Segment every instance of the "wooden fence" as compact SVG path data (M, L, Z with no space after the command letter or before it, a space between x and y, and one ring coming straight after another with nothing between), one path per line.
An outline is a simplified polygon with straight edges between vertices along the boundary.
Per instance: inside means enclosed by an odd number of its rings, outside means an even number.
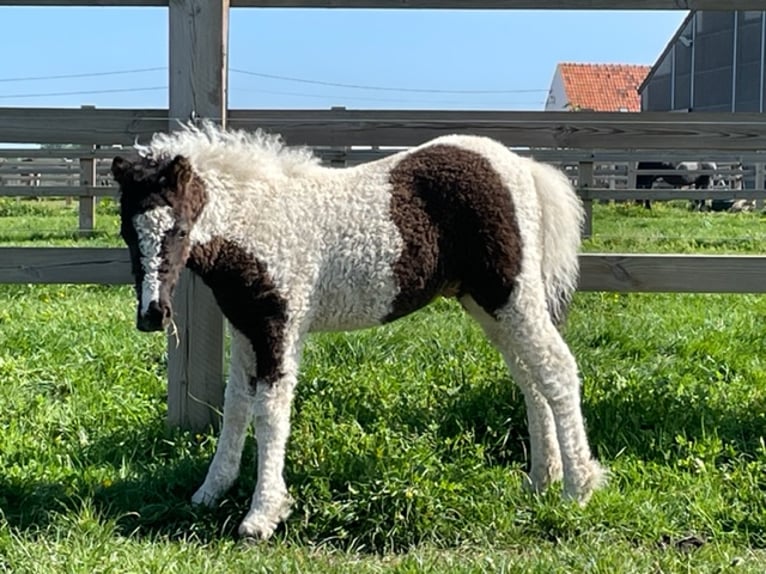
M566 150L569 160L578 162L579 187L587 204L613 190L595 187L596 164L629 151L634 159L662 154L663 159L744 159L753 164L766 164L766 115L750 113L666 113L472 112L349 110L227 110L226 102L229 7L402 8L496 9L684 9L762 10L762 0L59 0L0 0L0 6L20 5L39 6L167 6L169 13L169 110L0 108L0 143L69 143L84 146L131 145L136 138L146 141L154 132L173 129L192 116L208 118L235 128L262 129L281 133L289 144L331 148L400 146L408 147L445 133L473 133L491 136L513 147L533 148L537 157ZM169 424L199 429L219 421L214 409L222 402L223 363L222 319L208 290L186 272L177 291L175 305L181 345L169 345ZM592 254L582 255L582 290L711 292L764 292L766 281L766 257ZM123 249L70 249L0 248L0 282L47 283L55 282L115 284L129 282L127 254ZM79 156L81 179L78 188L89 198L99 193L97 161L103 149ZM641 191L644 197L663 198L664 190ZM743 191L740 196L762 197L760 189Z
M673 151L629 150L594 151L585 155L581 149L544 149L528 148L513 148L518 153L557 165L567 173L577 187L586 208L585 238L593 233L592 203L596 201L646 199L657 201L680 200L752 200L762 203L766 196L764 185L764 154L757 152L711 152L700 150ZM0 197L77 197L79 201L79 234L88 235L95 230L95 206L98 197L115 197L117 192L108 168L114 155L132 155L134 150L120 146L98 149L94 146L62 149L0 149ZM637 161L684 161L680 158L717 162L717 170L690 170L682 172L689 176L705 174L728 180L739 177L752 184L738 189L733 187L704 189L674 189L661 185L653 190L636 189L636 176L647 173L660 174L663 170L638 170ZM337 148L321 146L314 150L325 164L337 167L375 160L407 148L395 147L351 147Z

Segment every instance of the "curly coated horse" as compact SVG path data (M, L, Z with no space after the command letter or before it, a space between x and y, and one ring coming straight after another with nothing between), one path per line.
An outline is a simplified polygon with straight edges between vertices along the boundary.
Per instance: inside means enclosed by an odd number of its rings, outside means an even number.
M500 143L481 137L451 134L373 162L346 168L324 168L309 149L285 147L278 136L225 130L208 123L167 134L156 134L134 162L116 156L111 170L120 187L121 234L129 248L137 296L137 328L145 332L165 329L172 321L172 293L184 266L209 285L231 328L232 352L220 439L206 478L191 500L196 504L213 505L236 480L247 429L253 423L258 444L257 482L249 511L238 529L242 537L266 540L289 514L292 501L283 474L292 398L296 387L302 346L308 332L359 329L388 323L419 309L440 295L457 298L501 353L525 397L531 446L529 483L536 491L563 477L565 495L584 503L606 476L591 454L580 407L580 383L576 361L557 329L576 286L583 207L566 178L554 168L516 155Z

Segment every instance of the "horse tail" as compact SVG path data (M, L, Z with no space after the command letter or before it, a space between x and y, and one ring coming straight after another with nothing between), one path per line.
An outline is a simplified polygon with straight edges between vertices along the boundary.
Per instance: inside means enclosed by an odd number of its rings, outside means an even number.
M557 325L563 323L567 310L577 286L579 274L579 264L578 253L581 242L581 234L585 218L583 206L567 176L555 167L542 163L532 162L532 171L541 211L542 272L548 308L551 317Z

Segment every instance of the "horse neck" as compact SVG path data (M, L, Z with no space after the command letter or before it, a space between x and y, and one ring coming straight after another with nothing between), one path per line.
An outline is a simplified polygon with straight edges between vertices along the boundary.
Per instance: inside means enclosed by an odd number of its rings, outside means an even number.
M230 193L220 193L218 189L212 188L208 186L208 197L199 217L192 228L191 235L192 244L200 244L208 242L213 238L225 236L227 231L227 220L234 211L235 207L235 202Z
M208 182L208 198L192 230L191 237L193 244L205 243L214 238L228 241L241 242L247 237L259 233L260 228L267 227L275 215L281 212L280 201L292 188L275 178L260 181L253 180L246 182L214 180Z

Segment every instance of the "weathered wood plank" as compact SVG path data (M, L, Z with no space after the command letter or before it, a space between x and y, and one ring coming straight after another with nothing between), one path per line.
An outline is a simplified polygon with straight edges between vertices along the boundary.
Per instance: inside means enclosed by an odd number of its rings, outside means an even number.
M116 155L128 156L135 157L136 155L131 142L130 146L123 148L115 148L109 147L94 149L91 147L78 147L69 149L51 148L6 148L0 149L0 158L5 162L14 166L13 160L17 158L31 158L36 161L45 162L45 160L54 160L64 158L76 159L81 158L94 158L104 160L113 158ZM0 108L0 113L3 113L4 109Z
M224 384L223 352L224 348L223 318L212 293L198 276L193 275L187 270L182 273L174 298L175 318L179 340L169 337L168 396L168 425L201 431L211 425L217 427L220 422L219 412L223 404ZM170 5L169 90L170 118L210 118L225 123L227 100L227 69L229 0L174 0ZM178 124L171 119L166 129L178 129Z
M766 293L766 256L627 254L599 254L587 253L580 255L581 275L579 289L583 291L729 293ZM45 248L3 247L0 251L0 284L14 283L33 284L132 284L128 251L123 248Z
M589 10L593 9L668 10L756 10L764 8L761 0L231 0L232 7L290 8L395 9L552 9L571 10L580 9ZM168 0L0 0L0 6L168 6Z
M679 114L668 112L619 113L605 112L544 112L353 110L229 110L229 126L254 130L258 127L282 134L289 145L332 146L372 145L383 146L413 146L444 134L467 133L492 137L510 145L549 148L601 148L755 150L766 150L766 115L755 113L699 113Z
M35 6L42 7L65 6L100 6L123 7L137 7L141 6L148 7L168 7L168 0L0 0L0 6Z
M759 256L694 255L594 254L581 255L581 277L579 289L583 291L652 292L723 293L766 293L766 257Z
M77 284L123 284L132 283L128 250L120 248L10 247L2 247L0 251L0 284L62 284L66 283Z
M592 161L596 163L609 163L647 160L677 162L691 160L697 161L734 162L741 161L749 164L766 163L766 152L745 150L696 150L678 149L661 151L642 149L623 150L617 149L612 150L563 148L538 149L512 148L519 155L532 156L542 161L576 163L580 161ZM13 158L38 158L42 161L47 159L52 162L61 158L96 158L100 160L99 172L108 172L108 162L116 155L134 158L136 154L132 146L121 149L103 148L93 150L80 148L75 150L9 148L0 149L0 158L8 158L5 163L0 159L0 173L3 169L3 165L22 165L12 161ZM315 149L317 155L328 161L346 161L349 165L381 158L406 148L362 149L345 149L320 147Z
M157 131L167 130L168 122L168 112L164 110L137 109L133 110L121 109L18 108L0 108L0 141L10 143L59 143L92 145L133 144L136 138L146 141Z
M666 161L671 162L692 161L711 161L723 163L740 161L750 164L766 162L766 152L743 150L738 151L714 150L697 150L679 149L658 151L647 149L616 150L580 149L572 148L526 149L510 147L518 155L531 156L541 161L559 163L569 163L573 164L583 161L591 161L595 163L621 163L633 161ZM404 148L398 148L370 149L352 149L344 150L338 149L316 148L314 152L324 160L345 160L348 166L383 158Z
M592 188L588 190L577 190L584 200L624 200L638 197L655 200L694 199L766 199L766 190L745 189L741 190L715 189L707 190L656 188L648 190L642 189L622 189ZM118 197L118 191L117 187L97 186L0 186L0 197L80 197L84 196L107 197Z
M686 10L691 9L724 10L754 10L763 8L763 4L757 0L232 0L232 6L239 7L302 8L369 8L382 9L386 8L439 9L545 9L571 10L584 9L619 10L623 9L640 10Z
M437 136L452 133L469 133L493 137L509 145L542 148L692 150L711 150L752 152L766 149L766 115L755 113L698 113L678 114L670 112L616 113L608 112L512 112L476 111L366 110L336 110L229 110L228 122L231 127L253 130L259 127L282 134L290 145L333 146L413 146ZM155 132L168 130L168 113L163 110L145 110L26 108L0 108L0 142L28 143L132 144L137 137L145 141ZM201 116L220 121L223 112L203 114L196 112ZM187 120L189 115L173 111L169 117Z
M741 190L715 189L707 190L656 188L648 190L642 189L622 189L592 188L588 190L577 190L584 200L620 200L633 199L638 197L655 200L696 199L766 199L766 190L745 189ZM84 196L107 197L118 197L118 191L117 187L96 186L0 186L0 196L11 197L80 197Z

